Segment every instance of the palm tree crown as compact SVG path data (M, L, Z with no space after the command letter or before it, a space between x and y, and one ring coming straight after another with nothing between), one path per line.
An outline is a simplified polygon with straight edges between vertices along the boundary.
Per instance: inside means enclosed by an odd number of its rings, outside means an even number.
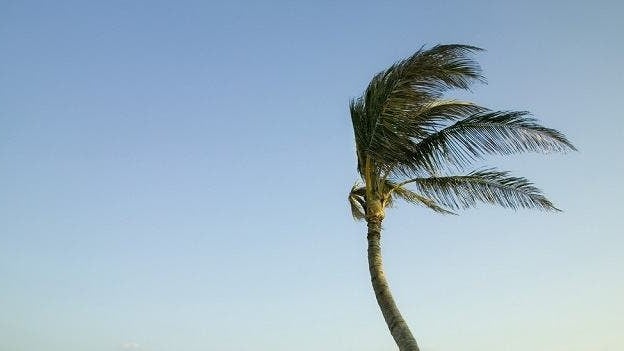
M363 95L350 101L350 111L355 136L358 170L364 185L354 186L349 196L353 216L357 219L365 219L367 215L383 215L383 210L397 198L425 206L441 213L451 213L455 210L473 206L478 202L496 204L511 208L536 208L544 210L558 210L545 196L525 178L513 177L507 173L491 169L470 171L461 175L453 175L458 171L465 171L470 164L488 154L509 154L521 152L546 152L575 150L574 146L558 131L541 126L526 111L493 111L473 103L443 98L445 92L452 89L468 90L472 83L484 80L480 67L470 54L483 50L477 47L457 44L435 46L427 50L422 49L374 76Z

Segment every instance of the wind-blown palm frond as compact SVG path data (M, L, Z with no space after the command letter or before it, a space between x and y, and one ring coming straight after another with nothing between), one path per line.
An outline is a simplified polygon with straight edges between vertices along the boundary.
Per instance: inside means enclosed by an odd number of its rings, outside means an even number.
M401 184L413 184L419 192L441 204L453 209L463 209L473 207L479 202L498 205L511 209L528 208L534 208L553 211L559 210L543 195L541 191L526 179L521 177L514 177L505 172L490 169L472 172L467 175L423 178L414 178Z
M419 97L426 96L433 99L438 98L447 90L455 88L468 89L475 80L486 81L481 73L481 67L470 55L483 49L473 46L456 44L437 45L426 51L422 48L409 57L396 63L387 69L374 76L365 93L367 103L375 103L374 97L382 97L382 103L390 97L394 98L411 97L417 93ZM387 94L378 94L383 91Z
M546 128L537 123L535 119L528 117L529 113L522 111L495 111L478 113L457 122L432 134L418 143L414 149L409 163L403 167L415 171L422 169L438 169L453 166L459 169L488 154L495 154L504 155L522 152L564 152L576 149L566 138L563 134L553 129Z
M457 114L463 115L470 108L468 104L443 104L437 101L443 92L451 88L468 89L471 83L483 79L478 63L469 54L482 50L476 47L464 45L439 45L427 50L420 50L410 57L395 64L386 70L379 73L373 78L362 97L351 101L350 108L358 152L358 162L364 164L364 157L368 156L378 163L390 164L406 162L414 145L414 139L419 139L441 118L448 118Z
M415 129L417 128L419 133L415 133L412 137L416 141L421 140L436 132L447 125L451 122L457 121L468 117L478 113L488 111L488 109L477 105L471 102L452 100L439 99L431 102L426 105L412 118L407 120L409 124L414 124Z
M355 184L352 188L348 198L353 218L357 220L361 220L365 219L366 210L365 189L364 187L359 187Z
M365 161L365 156L363 148L363 143L365 143L367 138L366 131L368 121L363 101L360 97L359 99L352 99L349 105L351 118L355 136L357 160L358 161L357 170L363 178L364 173L363 168Z
M436 212L443 214L455 214L455 213L442 207L433 200L432 199L417 193L401 185L396 184L390 181L386 181L386 188L391 190L390 194L388 207L392 204L393 198L399 198L409 203L414 204L421 205L431 209Z

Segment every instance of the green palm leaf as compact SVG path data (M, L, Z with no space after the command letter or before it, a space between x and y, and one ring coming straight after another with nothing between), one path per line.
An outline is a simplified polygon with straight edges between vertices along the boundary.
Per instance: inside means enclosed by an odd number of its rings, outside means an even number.
M487 108L479 106L473 103L464 101L438 99L427 104L413 115L406 118L407 123L414 125L417 130L411 137L416 140L421 140L436 132L450 123L488 110Z
M415 172L423 169L432 170L447 168L451 166L461 168L488 154L495 154L504 155L521 152L561 152L576 150L563 134L553 129L543 127L533 118L528 117L529 113L521 111L495 111L478 113L459 121L454 124L433 133L418 143L414 148L409 160L402 166L404 170L408 169Z
M438 213L445 214L455 214L455 213L441 206L435 201L430 198L417 193L401 185L398 185L390 181L386 181L387 189L391 189L393 191L389 192L391 195L389 198L392 202L393 198L399 198L409 203L424 206ZM391 201L387 206L391 206Z
M366 156L386 164L404 163L409 159L410 151L414 146L414 139L422 138L443 119L465 115L467 111L474 113L482 109L471 104L436 101L444 91L452 88L467 89L476 80L483 80L478 63L469 56L480 49L476 47L464 45L438 45L429 50L420 50L410 57L395 64L386 70L379 73L374 77L361 98L353 99L350 104L351 116L355 134L359 163L363 164Z
M419 192L443 205L453 209L463 209L473 207L479 202L498 205L511 209L528 208L535 208L550 211L560 211L542 194L543 193L525 178L509 176L509 173L491 169L472 172L466 175L423 178L415 178L402 183L402 185L413 184Z

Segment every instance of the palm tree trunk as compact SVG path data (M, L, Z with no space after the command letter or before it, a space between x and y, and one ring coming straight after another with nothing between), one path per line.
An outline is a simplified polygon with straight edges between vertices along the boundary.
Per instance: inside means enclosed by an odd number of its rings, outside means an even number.
M373 288L379 306L382 312L383 316L392 336L398 346L400 351L419 351L418 345L407 324L401 315L399 310L393 298L383 270L380 240L381 234L381 223L382 219L376 218L368 218L368 253L369 269Z

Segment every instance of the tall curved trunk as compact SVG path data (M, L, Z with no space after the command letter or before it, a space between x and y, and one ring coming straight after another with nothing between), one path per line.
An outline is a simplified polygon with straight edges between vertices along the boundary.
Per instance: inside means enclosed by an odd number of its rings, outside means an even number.
M378 303L391 334L399 348L400 351L419 351L418 345L409 328L402 316L392 296L383 268L380 240L381 234L381 225L382 219L378 218L368 218L368 255L369 269L373 288Z

